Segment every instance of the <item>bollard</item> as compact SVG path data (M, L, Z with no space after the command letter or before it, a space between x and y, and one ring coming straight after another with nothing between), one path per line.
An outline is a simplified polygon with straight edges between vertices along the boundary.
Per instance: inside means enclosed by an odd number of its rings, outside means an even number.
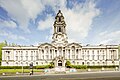
M16 72L16 74L19 74L19 72Z
M5 74L6 73L2 73L3 77Z
M118 67L115 67L115 71L118 71Z
M103 72L105 70L103 66L102 69Z
M90 70L92 69L88 68L88 72L92 71Z

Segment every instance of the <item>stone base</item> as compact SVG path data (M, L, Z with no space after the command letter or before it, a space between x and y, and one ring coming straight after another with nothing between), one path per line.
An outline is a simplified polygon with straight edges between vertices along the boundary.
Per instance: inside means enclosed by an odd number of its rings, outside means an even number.
M66 70L66 68L61 66L56 67L54 68L55 72L65 72Z

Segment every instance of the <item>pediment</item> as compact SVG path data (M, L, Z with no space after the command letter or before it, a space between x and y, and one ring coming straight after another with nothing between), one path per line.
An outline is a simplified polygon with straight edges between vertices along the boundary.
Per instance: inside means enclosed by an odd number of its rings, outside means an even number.
M47 47L45 46L50 47L54 47L54 48L56 47L49 43L42 43L44 44L40 44L38 47L38 48L43 47Z
M80 44L76 43L71 43L66 46L67 47L74 47L72 46L77 47L82 47Z

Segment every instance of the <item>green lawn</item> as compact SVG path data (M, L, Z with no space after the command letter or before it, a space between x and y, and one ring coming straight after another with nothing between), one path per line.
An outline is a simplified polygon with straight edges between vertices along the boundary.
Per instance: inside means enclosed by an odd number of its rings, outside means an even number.
M0 75L2 73L16 73L17 72L22 73L22 69L1 69L0 71ZM29 69L24 69L24 73L28 73L32 70ZM41 70L33 69L34 72L42 72L44 70Z

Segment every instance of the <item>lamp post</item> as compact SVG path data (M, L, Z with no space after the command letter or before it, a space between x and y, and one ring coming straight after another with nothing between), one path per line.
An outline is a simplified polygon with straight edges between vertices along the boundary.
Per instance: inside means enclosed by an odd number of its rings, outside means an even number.
M30 73L30 75L33 75L33 63L30 63L30 69L32 69Z

